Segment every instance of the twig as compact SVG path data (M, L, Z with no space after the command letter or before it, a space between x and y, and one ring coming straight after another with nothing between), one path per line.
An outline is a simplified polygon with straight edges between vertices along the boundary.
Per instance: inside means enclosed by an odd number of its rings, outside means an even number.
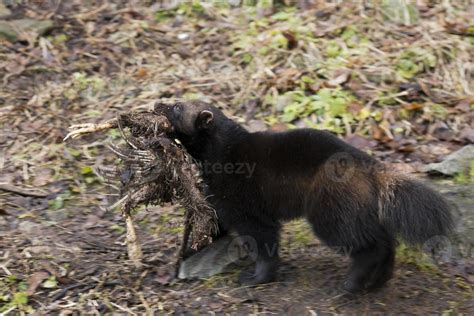
M0 184L0 190L1 190L9 192L16 193L23 196L42 197L46 197L52 193L49 192L43 192L35 190L31 190L24 188L17 187L9 184Z
M131 310L127 308L121 306L117 304L110 301L109 303L115 307L121 310L122 311L132 315L138 315L135 313Z
M189 239L191 231L191 225L190 220L191 222L191 216L190 212L186 212L185 217L186 215L184 226L183 236L182 240L182 244L179 251L178 256L175 267L175 275L177 276L179 273L180 266L182 261L184 258L185 253L187 249Z
M142 267L142 262L143 255L133 223L132 217L128 212L124 212L124 214L126 225L127 232L126 236L129 259L135 264L133 265L138 268Z

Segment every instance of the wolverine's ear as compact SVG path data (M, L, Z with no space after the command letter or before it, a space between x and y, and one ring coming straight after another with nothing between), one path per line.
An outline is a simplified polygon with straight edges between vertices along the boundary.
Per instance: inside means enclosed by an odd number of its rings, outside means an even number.
M208 129L211 124L214 118L214 116L212 112L208 110L204 110L200 112L197 119L197 127L200 129Z

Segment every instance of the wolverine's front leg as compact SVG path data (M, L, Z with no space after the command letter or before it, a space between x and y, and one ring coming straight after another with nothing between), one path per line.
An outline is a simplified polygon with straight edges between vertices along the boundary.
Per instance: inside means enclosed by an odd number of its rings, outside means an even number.
M280 224L275 224L271 225L262 223L258 221L246 221L238 224L234 228L238 235L237 240L241 248L241 252L245 257L245 259L252 259L255 263L255 267L253 271L242 271L239 278L239 282L243 285L249 286L273 281L276 277L277 273L279 258L278 253Z

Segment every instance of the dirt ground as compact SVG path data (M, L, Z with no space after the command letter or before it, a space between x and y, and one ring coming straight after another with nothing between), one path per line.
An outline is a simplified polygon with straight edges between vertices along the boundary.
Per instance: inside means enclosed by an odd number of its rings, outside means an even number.
M78 1L64 1L57 5L17 5L10 7L6 22L23 18L52 21L48 30L29 29L19 33L17 38L0 41L0 314L93 314L112 313L135 314L370 314L474 314L472 245L468 244L450 262L434 264L419 252L399 248L395 277L379 292L355 296L346 294L340 289L349 261L320 244L303 221L288 223L282 238L282 262L278 282L251 288L238 286L237 271L203 280L180 281L173 278L174 264L181 237L182 209L170 205L139 210L134 218L145 256L144 267L137 270L127 259L124 224L120 214L106 209L116 200L117 192L94 174L94 167L117 163L106 147L107 141L119 141L120 135L113 131L101 136L92 136L66 144L62 141L70 124L103 121L122 111L147 107L158 99L202 99L216 104L252 130L306 126L331 129L347 141L411 173L421 165L442 160L448 153L473 142L473 35L467 31L472 10L463 0L449 6L433 1L419 1L419 18L412 27L387 21L376 9L352 5L339 7L323 2L307 10L280 8L271 13L249 8L229 8L191 4L168 10L108 1L86 5ZM457 175L454 180L464 189L444 192L453 202L462 201L463 209L472 208L472 172L468 175Z

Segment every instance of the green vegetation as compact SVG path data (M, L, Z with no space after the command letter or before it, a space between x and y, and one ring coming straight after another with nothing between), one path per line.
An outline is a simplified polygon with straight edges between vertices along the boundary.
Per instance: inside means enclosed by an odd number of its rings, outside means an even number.
M4 313L8 314L8 312L12 313L16 310L26 313L31 313L34 311L31 306L28 305L29 300L27 292L26 293L28 287L27 283L19 279L13 275L8 275L8 276L0 280L0 313Z
M433 263L429 259L427 254L416 248L407 245L403 243L400 243L396 250L396 256L397 262L407 264L411 264L415 266L419 269L423 271L430 272L438 272L439 270L437 266Z
M469 169L464 173L460 173L456 175L454 179L457 183L465 185L469 185L474 184L474 160L470 162L470 164Z

